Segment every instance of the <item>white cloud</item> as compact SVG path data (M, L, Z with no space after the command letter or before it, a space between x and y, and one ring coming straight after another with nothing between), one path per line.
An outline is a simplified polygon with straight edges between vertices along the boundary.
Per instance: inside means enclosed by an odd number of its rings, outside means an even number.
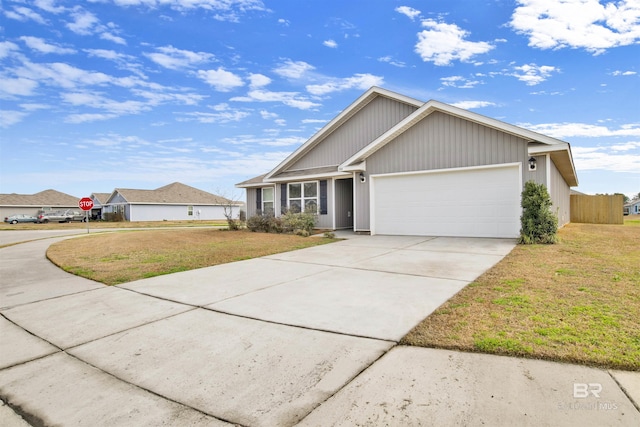
M241 135L232 139L228 138L222 141L236 145L256 145L265 146L280 147L296 145L300 145L306 141L306 138L293 136L279 137L257 137L253 135ZM290 152L283 156L286 157ZM255 166L254 168L250 170L255 170Z
M610 129L605 126L601 126L582 123L552 123L532 125L532 124L525 123L517 125L542 134L561 139L566 138L584 137L585 138L608 137L618 136L619 137L640 137L640 124L623 125L618 129Z
M320 106L320 104L315 103L300 95L296 92L275 92L263 90L252 90L248 92L247 96L237 97L231 98L231 101L240 102L279 102L285 105L303 110L306 110L311 108Z
M338 45L334 40L330 39L323 42L323 45L330 48L337 48L338 46Z
M151 53L144 53L144 55L156 63L166 68L174 70L190 67L197 64L209 62L215 59L214 55L206 52L196 52L178 49L170 45L156 48L157 52Z
M422 13L418 10L407 6L400 6L395 9L395 11L404 15L408 17L412 20L416 20L414 19Z
M0 110L0 127L7 128L14 124L19 123L28 114L20 111L4 110Z
M0 98L12 98L15 96L29 96L33 95L35 90L39 85L36 81L26 78L19 77L17 78L11 78L5 77L0 79Z
M73 88L77 86L109 84L115 82L112 77L100 72L95 72L83 70L64 63L37 64L29 62L25 62L22 67L15 71L19 77L66 88Z
M66 9L62 6L55 6L55 4L57 0L35 0L34 5L43 10L47 12L55 14L59 14L65 11Z
M40 24L46 24L46 21L41 15L26 7L18 6L14 6L12 10L6 10L4 13L7 18L16 20L24 22L31 20Z
M261 110L260 113L261 117L266 120L272 120L278 118L278 114L266 111L267 110Z
M7 57L14 52L16 52L20 50L19 46L17 44L10 42L0 42L0 59Z
M316 96L325 95L329 93L352 89L368 90L371 86L381 86L384 82L383 77L377 76L370 74L356 74L352 77L337 79L333 79L323 84L307 85L306 88L308 92Z
M516 8L511 18L510 26L517 32L529 37L529 46L543 49L582 48L595 54L599 54L610 48L635 44L640 40L640 5L637 0L624 0L603 4L597 0L518 0L520 6Z
M290 23L288 20L281 18L277 20L278 24L289 27Z
M203 112L194 112L184 113L184 117L176 118L180 122L195 121L206 124L209 123L220 123L237 122L249 116L248 112L237 110L230 110L228 111L222 111L213 113Z
M101 39L114 42L122 45L126 45L125 39L114 34L119 31L116 24L112 23L111 22L105 25L101 24L99 19L92 13L83 9L79 6L76 6L70 14L73 21L66 24L66 27L73 32L80 35L88 36L97 34Z
M244 13L248 11L268 11L261 0L112 0L115 5L122 6L145 6L151 8L158 8L163 6L167 6L174 10L183 11L188 11L194 9L201 9L216 12L215 19L237 20L237 13Z
M71 114L66 117L64 121L67 123L76 124L91 122L109 120L118 116L114 114L96 113L83 113L81 114Z
M540 84L549 78L553 72L559 72L558 68L551 66L539 66L535 64L527 64L514 67L515 72L510 74L529 86Z
M478 80L470 80L461 76L451 76L447 77L439 78L443 86L449 87L466 89L473 88L477 85L483 83Z
M66 25L68 29L77 34L84 35L90 35L94 33L94 27L98 26L100 21L95 15L83 9L79 9L71 13L71 17L75 20L72 22L70 22Z
M306 73L315 69L315 67L303 61L293 61L289 59L273 70L277 74L286 78L297 79L301 78Z
M268 77L261 74L253 74L253 73L249 75L250 85L251 88L258 88L266 86L270 84L272 80Z
M28 47L41 53L48 54L52 53L55 54L72 54L76 53L76 49L66 48L52 44L48 43L42 38L27 36L19 37Z
M635 75L638 73L634 71L623 71L617 70L612 73L613 76L630 76Z
M611 146L612 151L627 151L636 149L640 149L640 141L634 141L632 142L628 142Z
M122 45L126 45L126 40L123 38L115 35L109 32L102 32L99 37L104 40L111 41L118 44Z
M404 62L395 60L390 56L379 57L378 60L379 62L383 62L397 67L402 68L406 67L406 64Z
M612 147L603 146L593 147L576 147L571 148L575 165L578 171L595 170L604 170L616 172L633 173L640 174L640 149L634 153L619 153Z
M495 103L486 101L463 101L451 104L452 105L459 108L466 109L473 109L487 107L496 105Z
M227 92L239 87L244 86L244 83L240 77L228 71L221 67L216 70L198 70L197 75L200 78L220 92Z
M429 29L418 32L418 42L415 46L415 52L419 54L424 62L432 62L436 65L441 66L449 65L454 61L458 60L463 62L467 62L474 56L486 53L496 47L487 42L473 42L464 39L470 34L456 25L437 21L430 19L422 20L422 26Z

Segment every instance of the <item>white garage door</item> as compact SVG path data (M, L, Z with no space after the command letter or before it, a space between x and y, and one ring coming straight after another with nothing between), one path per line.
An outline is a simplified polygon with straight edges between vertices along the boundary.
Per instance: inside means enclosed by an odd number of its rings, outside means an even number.
M521 210L520 205L520 197L522 185L519 164L511 164L506 166L456 169L442 171L372 176L371 215L371 234L408 235L486 237L512 238L519 236Z

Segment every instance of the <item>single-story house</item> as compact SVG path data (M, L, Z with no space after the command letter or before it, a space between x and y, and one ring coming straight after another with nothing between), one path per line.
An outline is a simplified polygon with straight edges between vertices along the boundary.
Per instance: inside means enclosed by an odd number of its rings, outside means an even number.
M520 235L521 193L525 182L530 180L547 185L560 226L570 222L570 188L578 183L570 146L565 142L475 113L436 101L424 102L373 86L271 171L235 185L246 189L247 217L263 212L278 215L288 210L318 213L317 227L323 229L347 229L374 234L500 237L512 238Z
M623 211L624 215L640 215L640 199L636 199L628 202L629 203L624 204Z
M97 219L102 219L102 215L103 207L106 202L110 197L111 193L92 193L90 196L94 204L91 210L91 214L92 218Z
M128 189L116 188L102 205L102 214L109 213L121 213L126 221L197 220L225 220L225 207L233 209L233 215L237 216L243 204L186 185L177 182L152 190Z
M0 194L0 217L2 218L17 214L25 214L35 216L41 211L58 211L56 210L78 209L78 203L80 198L51 189L32 194Z

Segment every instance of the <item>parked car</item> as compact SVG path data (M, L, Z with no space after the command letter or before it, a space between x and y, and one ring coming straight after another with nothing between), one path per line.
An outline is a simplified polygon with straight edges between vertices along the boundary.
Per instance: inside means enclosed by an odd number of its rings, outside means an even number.
M68 216L64 212L60 211L48 211L38 215L37 220L38 223L59 222L69 222L70 220Z
M86 222L86 213L75 210L69 209L64 212L64 214L68 219L70 221L77 221Z
M22 223L35 223L37 222L37 218L33 216L24 214L18 214L7 217L4 218L4 222L11 224Z

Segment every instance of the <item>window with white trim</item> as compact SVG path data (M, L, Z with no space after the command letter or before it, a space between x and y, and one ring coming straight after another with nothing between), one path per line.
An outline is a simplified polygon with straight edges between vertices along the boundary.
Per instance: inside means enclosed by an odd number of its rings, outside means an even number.
M315 181L308 182L294 183L288 184L288 206L289 210L295 213L303 212L310 213L318 213L318 182Z
M264 215L274 215L274 188L269 187L267 188L262 188L262 203L261 210Z
M193 216L193 206L188 206L188 216Z

